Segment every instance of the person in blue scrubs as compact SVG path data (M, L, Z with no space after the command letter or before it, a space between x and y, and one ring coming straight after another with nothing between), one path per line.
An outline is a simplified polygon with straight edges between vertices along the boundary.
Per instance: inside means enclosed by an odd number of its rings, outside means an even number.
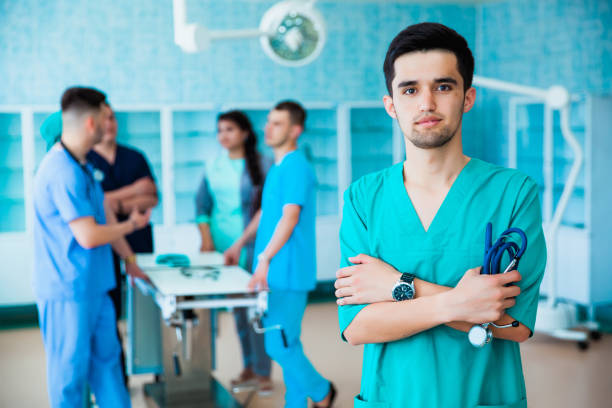
M260 154L257 148L257 138L249 118L241 111L234 110L219 114L217 121L217 138L223 150L212 160L206 162L206 172L200 184L196 198L196 221L201 238L200 251L218 251L224 253L226 265L239 265L250 273L253 259L254 242L240 243L230 249L251 221L261 206L261 198L264 181L272 162L270 158ZM237 377L231 380L232 387L241 387L257 385L259 395L269 395L273 389L271 378L271 360L265 350L263 334L256 333L249 321L246 308L234 308L234 314L237 332L240 340L243 360L243 370Z
M157 189L154 178L147 161L144 155L135 149L117 143L117 134L118 126L114 111L109 105L111 113L107 121L102 139L87 155L87 159L94 167L105 195L105 200L119 221L125 221L135 207L142 212L155 207L158 203ZM151 223L143 228L135 231L125 237L133 253L153 253L153 236ZM113 250L113 259L116 287L108 292L112 299L117 321L120 319L123 305L123 282L121 271L120 256ZM122 367L124 378L127 385L127 377L125 361L125 354L122 348L121 355ZM122 342L120 333L118 328L117 333L120 343Z
M254 272L248 287L257 290L269 290L267 314L264 319L265 326L282 325L287 342L285 347L280 330L265 332L266 351L282 368L286 388L285 407L306 407L308 397L315 402L315 407L331 407L336 394L335 387L318 373L304 353L300 339L301 324L307 302L308 291L314 289L316 281L315 219L316 212L315 197L316 178L312 167L301 152L297 150L297 140L304 128L306 113L300 105L292 101L280 102L269 114L265 130L265 143L274 150L275 161L265 181L261 208L241 238L241 242L246 242L256 234Z
M355 397L355 407L492 407L523 408L527 406L519 343L529 338L534 328L539 288L546 264L546 254L537 184L519 171L496 166L463 154L461 124L463 115L474 106L476 91L471 86L475 61L464 38L448 27L434 23L422 23L407 27L390 44L384 64L384 72L389 94L383 99L387 113L397 120L406 142L406 161L363 177L352 184L345 193L340 238L342 267L337 273L336 288L341 336L351 344L365 344L360 395ZM506 228L521 228L527 236L527 248L520 261L520 269L497 275L481 275L487 223L492 223L494 241ZM480 349L468 342L467 333L473 325L490 322L503 325L514 323L510 328L493 329L493 341ZM502 271L509 262L507 258L502 264Z
M61 98L62 114L62 137L44 157L35 176L34 191L34 288L46 357L49 401L51 407L78 407L83 403L86 384L90 386L100 407L130 407L129 395L122 378L119 355L120 348L116 333L115 313L108 292L116 285L113 272L111 246L126 258L134 257L123 236L148 224L150 211L143 214L135 210L125 222L118 222L105 205L102 189L94 179L92 166L86 161L86 153L101 139L105 123L110 113L103 92L90 88L74 87L66 90ZM147 277L134 262L127 262L126 269L130 275L141 278Z

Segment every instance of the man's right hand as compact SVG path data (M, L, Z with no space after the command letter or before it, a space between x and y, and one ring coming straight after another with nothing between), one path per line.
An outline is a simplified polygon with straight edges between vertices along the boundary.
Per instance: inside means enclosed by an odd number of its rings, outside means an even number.
M144 228L149 223L152 211L151 207L142 214L136 207L131 212L128 221L131 222L134 227L134 230L138 230Z
M505 311L515 305L515 297L520 294L520 288L514 285L505 286L520 281L521 277L517 269L504 274L492 275L481 275L479 267L468 270L464 275L455 288L445 293L445 303L449 312L450 321L461 321L478 324L497 321L504 315Z

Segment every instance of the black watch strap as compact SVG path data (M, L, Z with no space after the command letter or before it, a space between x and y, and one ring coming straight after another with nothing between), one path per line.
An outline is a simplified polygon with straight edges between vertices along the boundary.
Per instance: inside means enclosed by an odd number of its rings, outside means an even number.
M401 278L400 276L400 281L410 284L412 284L415 277L415 275L410 273L402 273Z

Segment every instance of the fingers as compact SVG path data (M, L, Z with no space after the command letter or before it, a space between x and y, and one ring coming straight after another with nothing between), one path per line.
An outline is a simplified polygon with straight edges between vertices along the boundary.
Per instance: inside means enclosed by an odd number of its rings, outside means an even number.
M511 286L502 288L502 293L504 297L504 298L508 298L517 297L521 292L521 288L515 285Z
M345 297L337 299L336 303L340 306L348 305L359 304L356 297L354 296L347 296L349 297Z
M353 266L348 266L350 267L345 267L340 269L336 272L336 276L338 279L343 278L349 277L353 275L355 267ZM351 259L350 257L349 260Z
M479 267L468 269L464 275L465 276L476 276L480 275L482 267L479 266Z
M354 295L356 293L355 292L354 288L350 287L342 287L344 288L337 289L335 292L335 296L338 298L340 298Z
M506 284L517 282L521 280L521 276L519 272L517 270L513 270L504 274L494 275L496 279L497 279L499 284L504 285L508 285Z
M364 254L359 254L356 256L348 258L348 259L351 263L356 264L367 263L374 259L368 255Z
M516 302L517 301L513 298L508 298L510 299L505 299L502 303L502 308L505 310L515 306Z
M350 278L340 278L342 279L337 279L334 284L334 287L337 289L344 288L342 287L347 287L351 285L351 281Z

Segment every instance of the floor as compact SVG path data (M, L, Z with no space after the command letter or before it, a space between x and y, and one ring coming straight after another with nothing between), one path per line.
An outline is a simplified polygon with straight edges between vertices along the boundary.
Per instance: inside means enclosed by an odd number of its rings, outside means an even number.
M566 343L537 334L521 347L523 358L529 406L538 408L559 407L601 408L610 406L612 398L612 335L605 335L600 341L592 343L588 351L581 351L572 343ZM337 385L339 393L336 407L352 407L352 397L358 393L361 370L361 347L352 347L339 340L335 303L321 303L308 306L303 325L303 340L305 351L319 371ZM48 407L45 385L44 353L38 328L0 331L0 407ZM219 368L215 374L222 384L228 385L230 379L240 371L239 347L231 314L220 313L217 363ZM282 407L283 394L282 371L276 364L273 368L275 391L270 397L254 397L248 408ZM130 390L134 408L147 407L147 402L142 392L142 384L152 380L149 375L131 377ZM245 394L237 398L244 400Z

